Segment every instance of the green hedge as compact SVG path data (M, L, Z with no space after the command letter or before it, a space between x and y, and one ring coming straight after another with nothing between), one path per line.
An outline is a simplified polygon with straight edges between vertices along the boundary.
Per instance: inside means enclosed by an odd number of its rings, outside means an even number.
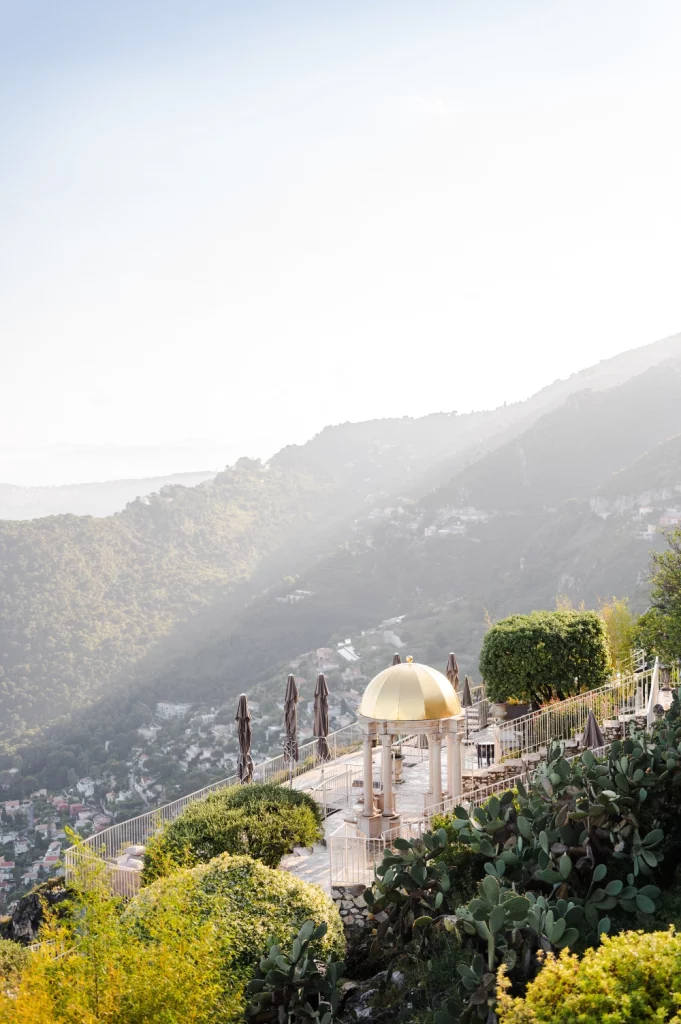
M181 920L189 945L198 922L213 922L225 988L242 999L245 988L262 956L266 954L268 938L272 937L279 943L287 944L306 920L311 919L317 924L326 923L328 928L325 936L319 940L313 952L323 958L331 954L342 958L345 952L344 933L338 909L330 898L317 886L307 883L287 872L272 869L249 857L224 854L207 864L190 869L180 869L144 888L130 903L124 914L124 923L143 939L158 932L158 921L163 918L165 906L174 906L181 898L184 908Z
M496 703L513 699L543 703L555 698L560 699L604 685L608 679L611 667L606 631L602 618L595 612L555 611L535 611L527 615L513 615L494 624L484 638L480 658L480 670L486 682L488 698Z
M539 976L529 985L524 998L515 999L501 993L497 1006L500 1024L635 1024L659 1024L680 1021L681 991L681 936L671 930L657 933L626 932L612 938L605 936L601 947L587 950L582 959L564 950L557 958L549 954Z
M307 794L271 783L236 786L211 794L204 800L188 806L186 810L147 843L141 880L147 884L180 867L191 867L206 862L223 853L252 856L271 867L276 867L284 855L292 851L295 845L310 846L321 837L321 811L317 803Z

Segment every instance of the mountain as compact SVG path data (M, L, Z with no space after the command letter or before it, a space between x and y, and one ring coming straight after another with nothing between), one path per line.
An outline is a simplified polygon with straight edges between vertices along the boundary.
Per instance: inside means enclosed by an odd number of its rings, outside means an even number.
M295 553L299 531L301 550L318 523L325 525L335 512L328 504L328 485L300 474L285 473L249 460L240 460L235 466L197 487L167 486L157 494L134 501L123 512L106 518L62 516L25 522L0 522L0 728L5 736L64 714L116 683L130 682L133 666L169 631L250 578L260 561L285 544Z
M680 335L553 384L528 401L488 412L384 420L328 427L305 445L286 447L265 465L247 458L195 487L168 486L103 519L70 515L0 523L0 738L12 744L33 730L27 765L44 780L67 748L83 773L101 766L110 741L117 758L128 758L156 700L175 700L226 707L243 688L277 713L272 700L290 666L313 679L317 666L312 652L351 637L361 654L352 672L360 682L392 654L393 620L399 620L400 640L416 656L439 665L454 646L463 671L474 672L486 618L552 605L559 594L591 605L614 594L631 597L634 608L645 608L650 540L632 507L601 509L614 473L640 472L635 460L658 458L663 473L666 439L678 432L681 374L672 354L681 355ZM334 687L347 686L342 659L329 675Z
M432 507L455 503L502 511L511 511L529 508L554 508L570 498L584 498L594 493L605 479L678 431L681 394L681 361L670 360L620 385L604 391L582 391L571 395L561 407L542 416L528 429L459 472L448 484L434 492L427 501Z
M654 447L624 469L614 474L599 488L598 495L606 499L615 500L619 498L640 498L643 505L649 500L668 499L681 503L681 433Z
M215 471L201 471L135 479L127 479L58 486L45 486L25 487L0 483L0 520L27 520L65 514L104 517L123 510L127 504L139 497L151 494L166 486L178 485L193 487L216 476Z

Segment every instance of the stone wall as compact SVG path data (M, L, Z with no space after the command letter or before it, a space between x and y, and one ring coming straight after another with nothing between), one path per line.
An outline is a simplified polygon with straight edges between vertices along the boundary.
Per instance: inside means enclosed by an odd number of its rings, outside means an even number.
M363 931L367 918L368 910L362 894L366 888L363 884L346 886L333 886L331 892L332 898L338 907L347 937L357 935Z

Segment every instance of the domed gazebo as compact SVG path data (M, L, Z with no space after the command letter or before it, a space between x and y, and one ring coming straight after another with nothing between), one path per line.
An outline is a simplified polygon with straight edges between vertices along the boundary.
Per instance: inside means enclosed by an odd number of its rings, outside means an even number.
M392 778L392 743L397 735L424 734L428 736L430 789L424 796L426 809L436 810L443 800L441 762L442 740L447 740L447 785L450 798L461 793L461 754L458 727L463 714L457 694L446 677L437 670L414 662L409 657L406 662L391 666L378 674L367 686L358 710L359 721L365 733L364 750L364 806L359 825L365 834L374 836L395 826L399 819L395 806ZM382 746L381 765L383 796L383 813L377 812L374 805L372 752L374 739L380 737Z

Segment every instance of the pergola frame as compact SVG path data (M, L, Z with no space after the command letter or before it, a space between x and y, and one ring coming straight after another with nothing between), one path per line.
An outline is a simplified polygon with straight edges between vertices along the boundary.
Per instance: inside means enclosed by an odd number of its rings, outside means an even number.
M436 811L443 801L441 753L443 740L446 744L447 796L452 798L462 793L462 763L460 723L465 719L462 713L448 718L429 720L399 721L370 719L359 714L358 721L364 735L363 752L363 781L364 807L358 823L361 831L370 836L377 836L399 824L399 815L396 810L393 784L392 744L398 735L419 734L428 736L429 762L429 789L424 795L425 810ZM381 772L383 796L383 812L376 811L373 788L373 740L380 740L382 749L381 758Z

